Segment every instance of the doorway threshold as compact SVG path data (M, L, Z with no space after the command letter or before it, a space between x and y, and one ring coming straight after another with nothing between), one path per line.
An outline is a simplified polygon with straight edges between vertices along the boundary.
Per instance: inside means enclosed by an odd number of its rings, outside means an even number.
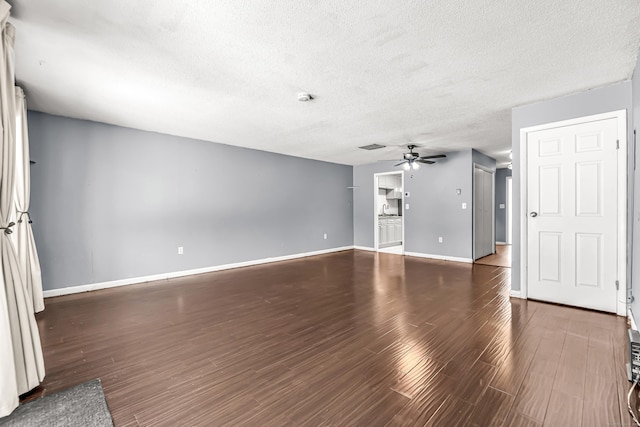
M388 253L393 254L404 255L404 246L402 245L398 245L396 246L381 248L378 249L378 252Z

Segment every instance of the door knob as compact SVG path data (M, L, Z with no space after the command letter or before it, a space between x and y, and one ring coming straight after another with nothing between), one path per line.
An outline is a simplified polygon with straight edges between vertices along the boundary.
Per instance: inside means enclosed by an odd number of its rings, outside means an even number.
M530 215L532 217L537 217L538 215L538 213L536 212L531 212Z

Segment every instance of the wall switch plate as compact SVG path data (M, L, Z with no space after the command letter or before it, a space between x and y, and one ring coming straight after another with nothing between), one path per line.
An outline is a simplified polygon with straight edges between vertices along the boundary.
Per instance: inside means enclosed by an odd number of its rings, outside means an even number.
M406 204L405 207L406 210L409 210L410 209L410 205L408 204Z
M181 255L183 254L183 247L181 246L179 247L178 248L178 254Z
M499 204L499 208L501 209L505 209L505 204Z
M323 237L326 241L327 237L327 233L324 233Z
M443 237L438 237L438 241L439 243L443 243Z
M467 209L467 203L464 203L463 201L462 205L462 209Z

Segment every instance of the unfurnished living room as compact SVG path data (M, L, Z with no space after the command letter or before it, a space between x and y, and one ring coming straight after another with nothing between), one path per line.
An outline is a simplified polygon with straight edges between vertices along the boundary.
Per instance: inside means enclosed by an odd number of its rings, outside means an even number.
M640 426L640 213L640 176L636 131L640 123L640 2L635 0L439 2L403 1L247 1L183 2L157 1L0 0L0 279L0 426Z

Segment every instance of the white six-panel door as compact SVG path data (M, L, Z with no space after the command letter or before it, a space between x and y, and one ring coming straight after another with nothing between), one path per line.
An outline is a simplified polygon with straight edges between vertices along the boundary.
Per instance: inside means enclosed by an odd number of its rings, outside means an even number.
M494 173L475 165L473 187L474 192L473 205L473 231L474 235L473 239L474 247L473 258L476 260L485 256L495 253L494 206Z
M611 312L616 312L616 285L618 266L618 158L617 154L618 124L617 119L613 118L527 133L527 180L528 184L527 263L528 298L548 301Z

